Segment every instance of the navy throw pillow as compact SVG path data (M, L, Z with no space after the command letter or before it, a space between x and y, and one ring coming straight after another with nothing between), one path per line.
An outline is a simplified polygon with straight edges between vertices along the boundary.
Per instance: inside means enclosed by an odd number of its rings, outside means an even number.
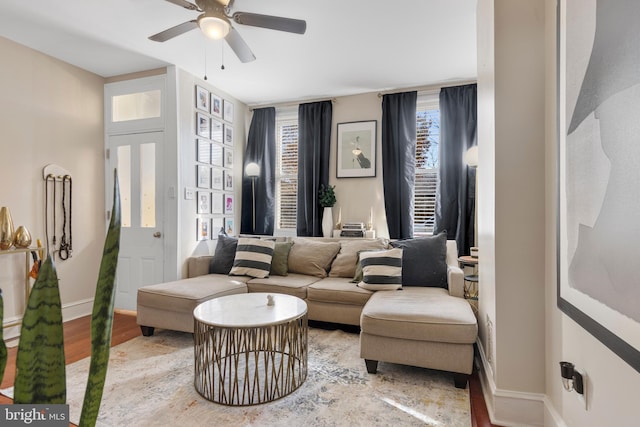
M218 235L218 239L215 251L209 267L209 273L224 274L229 274L234 262L238 240L237 238L227 236L223 234Z
M402 286L413 286L436 287L447 288L446 240L447 241L446 232L442 232L437 235L397 241L391 242L391 246L403 249L402 266Z

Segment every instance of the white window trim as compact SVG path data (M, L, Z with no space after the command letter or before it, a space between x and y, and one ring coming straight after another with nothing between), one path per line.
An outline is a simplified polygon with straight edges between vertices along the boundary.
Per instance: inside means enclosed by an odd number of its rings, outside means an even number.
M280 174L280 168L276 167L276 172L275 176L276 184L276 199L274 216L275 220L274 231L274 235L279 236L286 236L295 237L297 233L297 228L279 228L280 190L280 180L289 176ZM277 134L279 122L288 121L298 121L298 106L289 106L287 107L280 107L276 109L276 132ZM276 159L277 164L279 164L280 149L280 144L278 140L278 136L276 133L276 148L278 159Z

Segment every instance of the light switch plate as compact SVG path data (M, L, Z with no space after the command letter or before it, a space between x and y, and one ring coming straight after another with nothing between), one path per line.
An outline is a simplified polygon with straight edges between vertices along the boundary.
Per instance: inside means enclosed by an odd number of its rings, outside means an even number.
M194 191L193 189L185 188L184 196L185 200L190 200L194 199Z

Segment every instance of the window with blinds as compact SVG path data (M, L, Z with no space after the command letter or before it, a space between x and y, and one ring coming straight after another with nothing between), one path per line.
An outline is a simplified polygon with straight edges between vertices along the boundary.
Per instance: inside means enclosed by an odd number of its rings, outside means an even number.
M414 235L429 235L433 233L435 219L436 193L438 182L439 152L438 151L440 139L440 115L438 97L437 92L418 96L416 115L416 125L417 135L414 204Z
M282 112L278 111L276 117L276 145L277 153L276 176L276 229L284 231L296 231L297 199L298 149L298 128L297 109L294 113L290 111Z

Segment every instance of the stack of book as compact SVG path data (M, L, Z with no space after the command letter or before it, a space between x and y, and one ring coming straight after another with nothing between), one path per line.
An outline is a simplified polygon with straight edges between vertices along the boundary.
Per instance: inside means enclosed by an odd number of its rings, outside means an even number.
M365 224L362 222L347 222L343 224L340 236L343 237L359 237L361 238L365 236Z

